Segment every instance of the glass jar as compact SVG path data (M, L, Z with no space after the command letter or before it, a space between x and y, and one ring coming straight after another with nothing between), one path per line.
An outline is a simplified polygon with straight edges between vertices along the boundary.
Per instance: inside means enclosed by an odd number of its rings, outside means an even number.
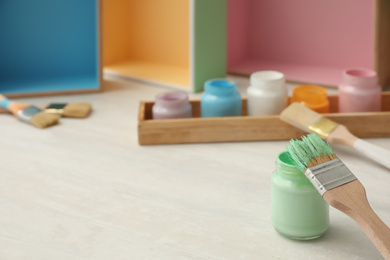
M343 83L339 87L339 112L343 113L356 112L376 112L381 111L381 88L378 84L378 78L376 72L371 70L365 69L351 69L343 72Z
M155 103L152 108L153 119L163 119L184 118L188 118L192 117L192 108L189 102L187 93L182 92L167 92L163 93L160 93L155 97Z
M319 86L311 85L302 85L293 89L292 99L291 97L290 103L296 102L301 103L305 106L319 113L329 113L329 101L327 97L327 93L325 88Z
M214 117L237 116L242 116L242 101L241 96L237 90L237 84L233 81L222 79L213 79L205 82L205 91L201 98L201 117Z
M285 78L283 74L279 72L275 71L260 71L251 74L250 79L250 85L247 89L248 107L248 115L252 116L269 115L277 115L281 113L284 108L288 105L288 96L287 89L285 83Z
M306 177L294 164L286 150L278 155L276 162L276 169L273 173L271 179L271 215L274 228L282 235L292 239L307 240L318 238L326 232L329 224L329 206L312 184Z

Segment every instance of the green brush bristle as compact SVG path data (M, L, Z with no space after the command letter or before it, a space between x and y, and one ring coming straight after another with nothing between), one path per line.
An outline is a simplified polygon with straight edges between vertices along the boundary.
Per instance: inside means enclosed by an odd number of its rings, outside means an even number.
M290 140L290 146L286 146L288 152L298 168L302 171L305 171L309 162L314 158L324 156L330 155L334 154L332 148L326 143L317 135L313 133L302 137L302 141L298 140Z
M304 171L307 167L305 166L306 162L310 161L310 157L305 146L306 146L303 142L296 140L291 140L290 142L290 146L286 146L287 150L289 153L292 159L295 163L296 167L302 171Z

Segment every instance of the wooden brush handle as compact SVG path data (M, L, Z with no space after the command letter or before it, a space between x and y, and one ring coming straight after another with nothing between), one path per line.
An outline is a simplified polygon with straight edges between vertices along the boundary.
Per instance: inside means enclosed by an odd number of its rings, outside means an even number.
M18 103L14 101L11 100L8 105L6 110L0 107L0 113L13 113L16 117L16 115L20 109L21 110L29 106L29 104L22 103ZM0 103L3 99L7 99L4 95L0 94Z
M363 140L358 138L351 133L349 131L345 126L340 125L331 133L330 133L326 140L330 143L335 144L339 144L348 146L356 150L378 163L390 169L390 151L373 144L367 142Z
M14 107L16 104L15 102L11 101L10 102L7 107L7 110L4 109L0 107L1 111L4 111L4 113L8 111L9 112L11 112L15 114L18 111L14 111ZM7 99L4 95L0 94L0 102L5 99Z
M357 139L354 144L353 147L358 151L375 161L384 166L390 169L390 151L376 145L367 142L361 139Z
M390 229L376 214L370 206L367 200L365 189L358 179L328 191L322 196L330 205L348 215L359 225L374 244L386 260L390 260Z
M0 103L3 99L7 99L4 95L0 94ZM1 112L2 111L6 112L8 111L0 107Z

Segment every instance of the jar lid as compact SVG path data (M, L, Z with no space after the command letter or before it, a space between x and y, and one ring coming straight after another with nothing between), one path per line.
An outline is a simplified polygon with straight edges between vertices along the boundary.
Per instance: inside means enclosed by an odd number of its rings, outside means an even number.
M303 85L297 87L293 89L293 101L298 102L303 102L311 104L314 104L323 101L327 99L327 96L326 89L322 87L313 85Z
M229 92L237 89L237 83L234 81L226 79L221 79L211 79L207 81L204 83L205 91L208 92L215 92L213 93L219 92L217 93Z
M157 94L157 95L155 99L155 103L160 105L173 108L177 107L181 107L181 106L186 104L189 102L187 93L183 92L164 92Z
M255 86L265 88L285 87L285 78L284 74L276 71L257 71L259 72L252 73L250 77L250 82L252 86Z
M343 74L343 83L347 85L354 86L360 88L374 88L378 86L378 77L376 72L372 70L368 69L363 69L359 68L357 69L349 69L344 71Z

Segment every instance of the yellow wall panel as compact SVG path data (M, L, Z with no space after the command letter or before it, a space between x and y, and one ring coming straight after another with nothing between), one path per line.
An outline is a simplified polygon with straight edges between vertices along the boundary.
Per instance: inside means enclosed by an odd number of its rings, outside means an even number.
M112 64L117 62L122 61L129 57L129 49L130 37L128 33L129 31L129 11L131 2L127 0L104 0L102 3L102 14L103 22L102 20L103 36L103 64L105 65Z
M130 22L130 30L131 40L130 57L137 60L149 60L155 62L173 65L174 66L189 66L189 4L188 0L132 0L131 3L131 9L129 14Z
M132 60L150 61L156 63L160 63L183 67L189 67L189 38L190 34L189 15L189 0L104 0L103 7L103 31L104 65L131 59Z

